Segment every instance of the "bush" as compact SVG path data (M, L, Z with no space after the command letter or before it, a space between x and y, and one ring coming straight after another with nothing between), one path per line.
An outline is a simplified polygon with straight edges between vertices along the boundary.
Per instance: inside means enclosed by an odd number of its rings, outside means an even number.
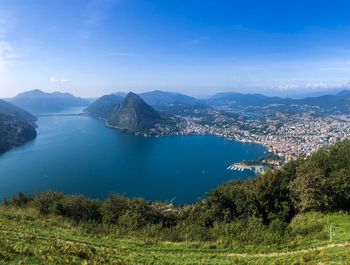
M101 205L101 201L87 199L86 197L82 196L68 196L63 199L59 208L57 208L59 214L63 216L67 217L77 222L101 222L101 215L99 210Z
M118 222L119 217L121 216L127 211L128 207L128 198L125 197L120 195L110 195L102 204L100 210L102 217L102 219L104 223L113 224L117 224Z
M40 193L35 196L34 201L33 203L35 208L39 210L40 213L45 215L50 214L59 214L59 210L61 207L62 201L64 197L64 193L49 191L50 192Z
M326 239L328 234L323 232L323 231L327 224L324 220L323 215L317 212L309 212L311 213L300 214L294 217L288 227L292 237L295 238L314 237L322 239Z

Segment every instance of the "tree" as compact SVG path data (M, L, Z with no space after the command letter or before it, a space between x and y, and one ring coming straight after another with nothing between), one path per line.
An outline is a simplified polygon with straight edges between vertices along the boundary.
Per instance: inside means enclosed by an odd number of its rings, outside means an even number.
M330 199L328 195L329 191L329 184L323 170L318 167L311 159L304 161L304 163L298 167L297 174L296 178L290 183L289 187L291 194L296 207L301 211L316 210L324 210L329 209Z
M128 207L128 200L126 197L119 195L110 195L103 203L101 207L100 211L102 215L102 219L104 223L115 224L119 223L118 222L119 217L125 213L127 211Z

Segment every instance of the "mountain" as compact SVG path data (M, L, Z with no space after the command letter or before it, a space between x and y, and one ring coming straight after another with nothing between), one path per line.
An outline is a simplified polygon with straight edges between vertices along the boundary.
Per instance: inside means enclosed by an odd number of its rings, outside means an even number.
M35 122L36 118L27 112L5 101L0 100L0 153L7 151L15 147L19 146L36 137Z
M265 99L269 98L269 97L259 94L246 94L231 92L227 92L223 93L218 93L206 100L206 103L211 106L218 107L224 107L233 105L238 106L244 106L257 104L259 102Z
M31 123L33 123L37 120L36 119L33 115L26 111L4 100L1 100L0 98L0 113L4 115L9 116L16 117L16 119L21 120L27 121Z
M344 90L340 91L337 95L338 96L350 96L350 90Z
M113 112L116 107L122 102L124 98L121 96L113 94L109 94L111 95L105 95L98 99L87 107L84 111L85 112L89 114L91 116L97 118L108 119Z
M224 108L248 112L257 112L262 113L278 111L289 112L293 113L312 112L315 114L350 114L350 91L344 90L335 95L325 95L314 97L309 97L298 99L276 97L270 97L259 94L222 93L218 93L205 101L210 106L217 108Z
M127 94L128 93L122 92L116 92L112 94L120 96L123 98L125 98Z
M156 106L174 104L183 104L192 105L199 104L202 102L201 101L195 98L185 95L178 93L167 92L156 90L155 91L147 92L139 94L140 97L148 104L152 106Z
M305 112L312 112L317 115L342 114L350 114L350 102L348 98L344 93L340 95L326 95L315 97L309 97L302 99L296 99L273 97L267 98L258 102L256 105L258 107L268 109L273 109L281 111L296 112L300 113Z
M132 132L139 133L149 133L157 130L157 125L164 125L169 124L169 119L154 109L149 105L139 96L131 92L130 92L120 104L113 112L107 121L107 124L112 127L114 127Z
M55 92L51 93L46 93L40 90L33 90L26 92L22 93L9 100L9 101L17 106L22 108L30 112L37 114L46 112L50 112L57 111L70 107L74 107L87 106L89 101L72 95L68 93Z

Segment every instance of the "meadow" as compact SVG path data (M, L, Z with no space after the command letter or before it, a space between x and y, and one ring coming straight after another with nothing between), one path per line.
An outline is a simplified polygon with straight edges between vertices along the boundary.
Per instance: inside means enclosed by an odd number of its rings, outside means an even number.
M110 229L108 233L99 233L88 231L84 226L78 225L69 219L54 215L43 216L36 210L32 208L12 208L0 209L0 264L350 264L350 216L344 213L325 214L313 213L304 214L302 223L298 229L311 229L316 215L322 223L322 229L315 233L308 233L284 244L259 245L239 244L224 247L223 242L217 241L200 242L188 239L182 242L163 241L149 235L138 233L138 235L126 235ZM329 224L332 224L332 242L329 241Z

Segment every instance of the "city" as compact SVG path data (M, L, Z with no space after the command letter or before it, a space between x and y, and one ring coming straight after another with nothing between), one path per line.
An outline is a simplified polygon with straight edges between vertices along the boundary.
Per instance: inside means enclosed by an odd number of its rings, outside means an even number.
M210 123L203 123L203 120L207 120L209 115L207 113L202 117L186 117L179 134L208 134L220 136L243 142L249 142L261 144L267 147L268 151L280 157L280 161L287 162L297 158L302 155L309 156L320 148L327 147L339 141L350 138L350 116L346 115L314 116L307 113L292 115L293 114L277 113L273 116L270 116L263 119L256 119L232 118L219 111L212 111L210 114ZM280 165L275 161L271 162L276 165Z

